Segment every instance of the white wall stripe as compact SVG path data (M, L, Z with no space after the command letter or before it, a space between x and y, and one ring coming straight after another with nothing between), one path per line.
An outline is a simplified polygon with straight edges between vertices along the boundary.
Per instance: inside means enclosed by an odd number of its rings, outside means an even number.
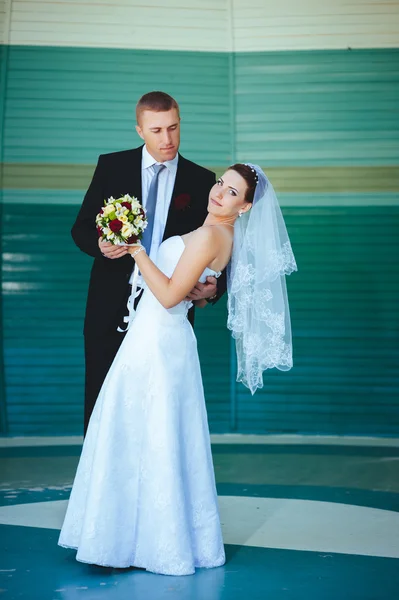
M203 51L226 51L228 44L228 9L227 0L202 1L186 0L169 0L165 2L132 0L116 0L112 2L85 0L81 2L77 0L63 1L13 0L12 21L10 40L11 44L97 47Z
M10 17L11 19L11 4L12 0L0 0L0 44L9 44Z
M369 48L390 48L399 46L399 1L387 2L380 0L333 0L283 0L276 2L269 0L233 0L234 15L233 24L236 51L297 50L318 49Z
M0 0L0 27L3 43L8 42L5 36L7 7L12 4L10 35L10 44L149 49L200 51L209 52L287 50L362 48L386 48L399 47L399 1L366 0L282 0L277 3L271 0L166 0L113 0Z

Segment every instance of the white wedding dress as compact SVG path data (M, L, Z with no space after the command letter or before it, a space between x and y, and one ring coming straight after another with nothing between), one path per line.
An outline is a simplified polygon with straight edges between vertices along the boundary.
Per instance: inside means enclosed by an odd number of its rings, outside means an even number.
M120 568L134 566L156 573L171 575L186 575L195 573L195 567L216 567L225 563L225 556L220 524L207 418L196 340L192 327L186 316L190 303L184 301L171 309L165 309L147 287L139 304L135 318L118 352L103 384L90 421L59 540L60 546L77 549L76 559L83 562ZM162 242L158 254L157 265L167 276L171 276L184 250L184 242L179 235ZM203 282L208 275L220 275L207 268L201 278Z

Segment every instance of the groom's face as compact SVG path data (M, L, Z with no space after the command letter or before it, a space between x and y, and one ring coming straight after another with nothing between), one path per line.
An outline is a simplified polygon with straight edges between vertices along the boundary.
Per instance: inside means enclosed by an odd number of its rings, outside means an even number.
M157 162L163 162L174 159L178 151L180 142L180 118L177 109L172 109L164 112L157 112L146 110L141 113L139 122L136 128L138 134L144 141L148 151Z

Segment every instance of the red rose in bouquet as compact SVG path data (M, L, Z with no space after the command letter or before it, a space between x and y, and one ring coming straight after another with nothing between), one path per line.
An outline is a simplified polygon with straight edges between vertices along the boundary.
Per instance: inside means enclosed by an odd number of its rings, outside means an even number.
M135 235L133 235L125 241L127 242L125 243L129 244L133 244L135 243L139 240L139 236Z
M115 233L119 232L122 228L123 227L123 223L117 219L113 219L115 220L110 221L109 226L110 229Z

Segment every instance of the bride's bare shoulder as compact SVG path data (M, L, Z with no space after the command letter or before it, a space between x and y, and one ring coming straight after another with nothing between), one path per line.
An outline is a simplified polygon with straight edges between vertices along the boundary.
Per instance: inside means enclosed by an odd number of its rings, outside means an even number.
M203 225L190 233L187 240L197 244L209 243L210 242L218 243L224 238L223 232L220 227L215 227L211 225Z
M217 243L220 239L220 232L216 231L220 228L211 226L202 226L190 233L186 238L187 242L185 243L192 245L202 245L208 243Z

